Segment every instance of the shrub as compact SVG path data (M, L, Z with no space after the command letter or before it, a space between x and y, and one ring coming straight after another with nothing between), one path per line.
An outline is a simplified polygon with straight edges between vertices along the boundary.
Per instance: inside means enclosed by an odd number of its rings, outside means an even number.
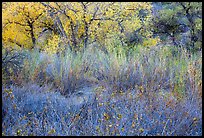
M11 81L16 78L14 77L17 76L19 72L23 67L23 61L26 59L27 55L25 51L18 51L14 49L9 49L2 47L2 76L3 84L10 84L14 83Z

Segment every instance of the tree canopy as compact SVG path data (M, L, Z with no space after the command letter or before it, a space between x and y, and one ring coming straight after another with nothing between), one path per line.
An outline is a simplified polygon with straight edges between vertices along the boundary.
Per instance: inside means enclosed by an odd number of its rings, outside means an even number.
M173 41L174 45L182 45L177 41L182 42L183 35L187 33L189 39L184 45L189 49L197 49L201 48L202 38L202 4L198 2L166 2L162 3L156 2L157 3L145 2L3 2L2 9L2 35L3 45L8 48L22 48L31 49L38 48L38 49L53 53L69 48L74 51L85 49L91 44L95 43L100 47L107 48L107 45L111 46L114 41L119 41L122 46L129 46L132 44L141 44L144 46L153 46L157 44L160 36L169 36Z
M15 46L32 49L35 47L40 47L41 49L55 51L59 47L63 48L69 47L75 50L82 48L86 48L90 43L96 42L102 46L106 45L112 41L112 39L116 39L120 40L123 45L128 42L139 42L136 38L143 35L143 38L150 38L152 35L148 26L152 17L151 14L151 3L145 2L129 2L125 3L115 2L108 2L106 3L98 2L37 2L11 3L7 2L8 3L3 3L3 39L4 45ZM43 44L38 43L38 38L42 36L42 34L49 31L50 31L51 35L47 37Z

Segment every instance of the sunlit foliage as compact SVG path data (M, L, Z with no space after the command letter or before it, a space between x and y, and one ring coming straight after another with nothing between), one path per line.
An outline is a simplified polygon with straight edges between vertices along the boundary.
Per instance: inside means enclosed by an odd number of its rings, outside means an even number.
M142 35L146 39L150 38L152 34L148 26L150 24L151 14L151 3L127 2L129 3L109 2L105 3L99 2L69 2L65 3L55 2L41 2L34 3L3 3L3 41L6 46L14 46L16 45L24 48L28 48L32 49L36 47L49 52L55 53L59 46L59 45L63 44L75 50L75 51L82 48L86 48L88 44L95 42L102 46L109 45L109 41L112 41L116 36L120 39L122 44L129 41L130 34L134 34L136 37ZM49 29L55 34L54 38L53 36L46 38L47 42L42 44L37 40L42 37L44 32L48 31ZM49 48L45 45L49 45ZM137 41L133 39L132 41Z

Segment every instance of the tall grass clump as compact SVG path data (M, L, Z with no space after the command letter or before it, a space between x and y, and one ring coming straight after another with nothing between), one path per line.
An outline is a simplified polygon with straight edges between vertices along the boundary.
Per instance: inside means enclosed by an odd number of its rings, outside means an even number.
M40 85L50 84L53 88L58 89L61 93L65 95L73 93L78 89L87 85L102 85L113 90L118 92L130 89L140 89L143 91L151 91L156 92L162 89L174 92L180 96L184 95L187 87L192 85L193 81L199 82L201 77L199 74L201 68L200 63L201 61L199 53L189 57L188 52L184 49L172 46L154 47L149 48L147 47L137 46L129 52L125 47L118 45L113 45L108 48L106 52L96 47L89 47L84 51L80 51L76 53L69 50L65 51L65 54L54 54L50 55L36 50L29 53L30 56L24 61L23 69L19 75L18 81L27 82L29 81L36 82Z
M29 52L30 57L25 60L24 63L24 67L22 71L21 72L21 76L25 77L21 79L25 82L24 83L28 82L28 80L32 81L33 83L35 82L42 86L43 85L49 84L52 88L57 89L63 94L73 93L77 86L83 82L82 58L80 54L77 54L73 53L69 50L66 51L66 54L48 54L44 52L40 52L37 50Z

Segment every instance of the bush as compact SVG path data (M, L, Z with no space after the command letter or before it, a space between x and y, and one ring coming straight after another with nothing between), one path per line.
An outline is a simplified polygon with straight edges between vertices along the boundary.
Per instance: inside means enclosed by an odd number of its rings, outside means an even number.
M18 51L14 49L9 49L2 47L2 76L3 84L7 85L8 83L8 85L13 83L12 80L16 78L14 77L17 76L20 71L21 69L22 71L23 65L23 61L26 59L27 55L25 51Z

